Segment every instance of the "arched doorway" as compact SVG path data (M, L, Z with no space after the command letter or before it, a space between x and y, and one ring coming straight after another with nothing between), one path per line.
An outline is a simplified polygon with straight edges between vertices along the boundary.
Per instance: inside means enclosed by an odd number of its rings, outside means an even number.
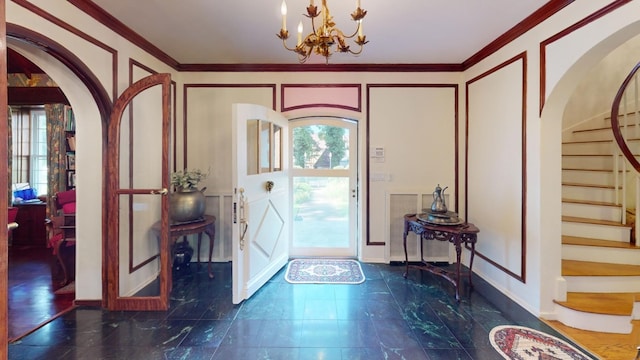
M556 281L541 282L540 289L543 312L553 313L553 300L558 300L566 294L566 285L561 275L561 216L561 207L557 206L558 200L562 198L561 175L562 134L563 128L562 119L572 96L582 81L596 65L613 51L640 33L640 22L636 22L612 34L586 52L569 68L565 72L555 85L547 98L540 116L540 144L545 144L540 149L540 247L545 253L545 266L540 266L540 279L556 279Z
M290 248L290 254L294 256L330 256L357 257L358 193L358 125L355 121L342 118L317 116L290 120L291 154L292 223L292 232Z
M79 58L56 42L42 35L25 28L12 24L7 24L7 44L40 67L47 73L54 78L71 103L78 105L78 113L87 119L84 131L97 135L100 140L89 145L97 147L98 158L90 160L89 164L101 169L103 149L106 137L105 129L111 109L111 100L97 78ZM89 244L83 248L78 248L79 259L87 258L89 262L79 263L79 267L89 265L94 268L101 262L102 226L104 214L100 217L102 205L102 174L98 174L93 179L77 177L79 183L85 182L85 200L78 202L78 209L84 207L86 212L96 214L98 218L94 219L94 228L87 231L96 231L95 243ZM102 275L102 268L98 265L95 270L83 272ZM102 294L102 281L98 281L96 294ZM83 290L83 285L79 283L77 290ZM91 248L92 254L87 254L86 248ZM96 281L85 281L85 283L96 283ZM6 171L0 176L8 176ZM0 274L6 278L6 274Z

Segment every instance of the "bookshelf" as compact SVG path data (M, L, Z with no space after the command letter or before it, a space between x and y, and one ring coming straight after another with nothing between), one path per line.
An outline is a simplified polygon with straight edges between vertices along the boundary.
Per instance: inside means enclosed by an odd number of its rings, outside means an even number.
M64 121L65 137L66 151L65 155L66 157L66 174L67 190L74 189L76 184L76 130L76 126L75 117L72 108L69 106L65 106L64 111Z

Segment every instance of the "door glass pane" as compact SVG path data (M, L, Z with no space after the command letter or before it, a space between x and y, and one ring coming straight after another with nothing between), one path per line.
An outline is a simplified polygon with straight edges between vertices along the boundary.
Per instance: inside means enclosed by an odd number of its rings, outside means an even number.
M259 120L247 120L247 140L246 144L247 148L247 175L253 175L258 174L258 158L259 154L258 150Z
M159 244L159 232L152 227L160 219L161 197L150 195L119 195L120 209L119 235L120 243L119 276L119 293L120 297L143 296L156 296L160 295L159 283L160 279Z
M297 127L293 131L293 168L318 169L349 169L349 131L347 128L325 125L312 125L308 126Z
M273 146L272 144L273 150L273 170L278 171L282 170L282 128L279 126L274 124L273 127Z
M330 247L334 248L349 247L349 177L293 177L294 200L293 209L293 246L302 248L311 247Z
M260 142L260 154L261 172L263 173L271 171L271 151L270 153L271 145L271 134L270 127L271 123L266 121L261 121Z
M118 232L119 246L118 293L120 297L159 296L160 264L159 257L160 251L156 232L152 233L152 225L161 220L162 196L148 194L130 194L120 193L118 197L119 228ZM143 189L158 189L162 187L163 169L163 145L162 120L161 90L159 86L154 86L132 99L129 106L124 110L120 125L119 191L133 191ZM169 255L167 249L163 249L165 257Z

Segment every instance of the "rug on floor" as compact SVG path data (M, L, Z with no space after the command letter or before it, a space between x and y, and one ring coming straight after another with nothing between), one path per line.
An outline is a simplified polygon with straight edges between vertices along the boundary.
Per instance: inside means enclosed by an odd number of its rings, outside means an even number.
M592 359L571 345L562 340L548 334L526 327L506 325L501 325L493 328L490 333L490 341L493 346L505 359L518 360L531 360L535 359L548 360L562 359L573 360L587 360Z
M336 259L294 259L289 262L285 276L286 281L290 283L322 283L345 284L360 284L366 280L359 262L354 260Z

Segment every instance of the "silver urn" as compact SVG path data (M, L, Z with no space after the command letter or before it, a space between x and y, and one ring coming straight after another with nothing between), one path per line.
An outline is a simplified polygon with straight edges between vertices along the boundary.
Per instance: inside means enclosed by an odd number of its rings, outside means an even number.
M186 189L180 189L170 194L170 207L169 211L170 217L173 223L181 223L195 221L203 218L206 208L205 196L204 195L203 190L199 190L195 188L190 188Z

